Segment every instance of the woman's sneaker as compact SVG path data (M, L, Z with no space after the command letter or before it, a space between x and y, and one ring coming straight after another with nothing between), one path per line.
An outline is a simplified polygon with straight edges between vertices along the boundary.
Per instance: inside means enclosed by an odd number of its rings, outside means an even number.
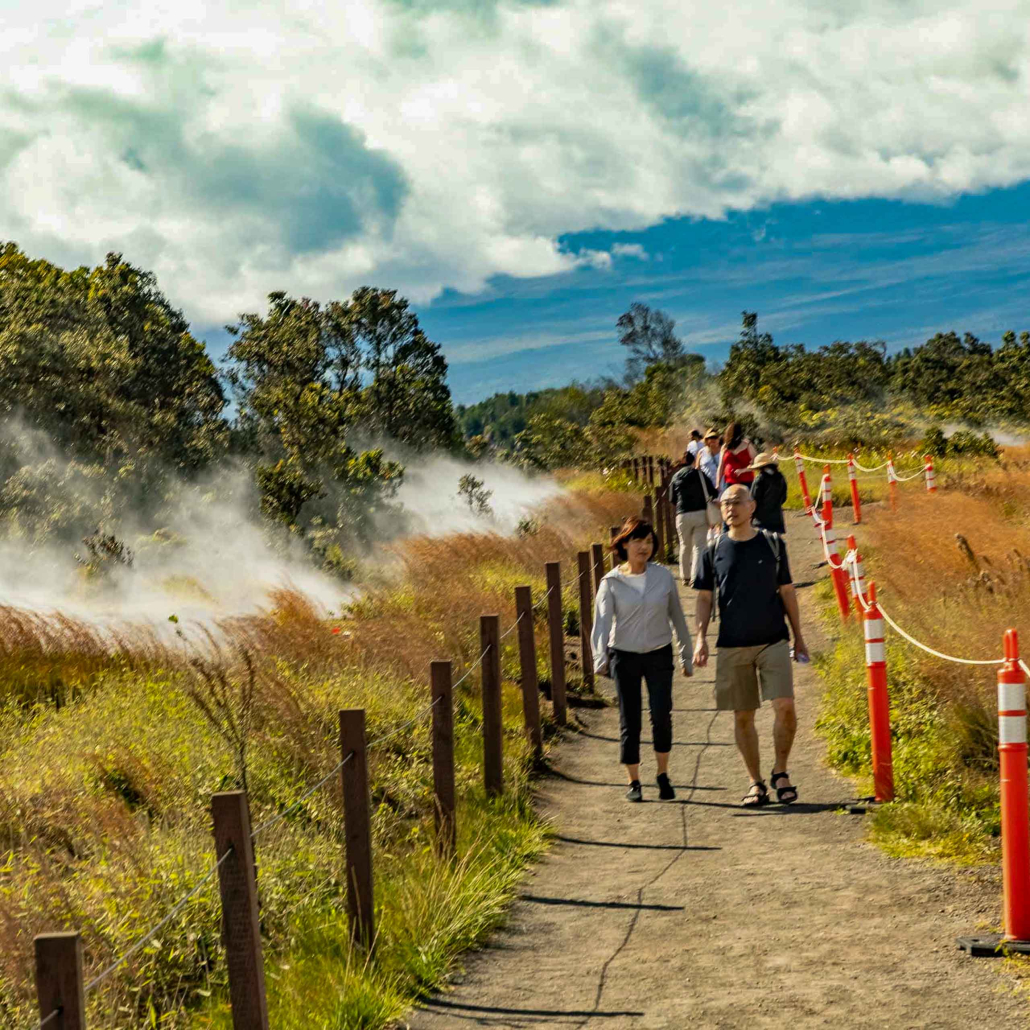
M636 802L642 802L642 792L641 785L639 780L634 780L631 784L626 796L629 801Z
M663 773L658 775L657 782L659 789L659 796L660 800L673 800L675 797L675 792L667 774Z

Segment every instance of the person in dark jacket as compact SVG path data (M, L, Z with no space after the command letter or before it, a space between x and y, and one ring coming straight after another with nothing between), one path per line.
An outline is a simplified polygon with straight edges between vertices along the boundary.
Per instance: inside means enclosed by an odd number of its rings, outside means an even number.
M714 484L700 468L695 466L693 457L688 454L684 455L685 466L675 473L670 483L670 500L676 511L676 526L680 544L679 562L681 578L686 585L691 584L697 572L697 566L707 542L708 525L707 518L707 501L715 499L716 493Z
M787 482L777 466L778 458L773 454L762 452L755 458L748 470L756 473L750 488L751 497L755 504L753 522L758 528L781 534L786 533L782 507L787 497Z

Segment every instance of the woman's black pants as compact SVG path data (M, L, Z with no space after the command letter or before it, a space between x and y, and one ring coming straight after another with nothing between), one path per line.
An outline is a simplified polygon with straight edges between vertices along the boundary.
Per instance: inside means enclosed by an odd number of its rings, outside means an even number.
M674 671L672 648L671 644L657 650L644 653L613 650L610 661L611 670L619 700L620 718L620 763L632 766L639 763L642 710L641 679L646 682L650 705L650 714L654 751L661 753L670 752L672 743L672 683Z

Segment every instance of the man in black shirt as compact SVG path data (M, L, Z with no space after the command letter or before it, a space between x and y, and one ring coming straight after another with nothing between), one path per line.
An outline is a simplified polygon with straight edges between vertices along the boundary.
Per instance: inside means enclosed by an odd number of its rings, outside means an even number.
M718 637L715 695L717 709L735 711L735 739L753 783L743 802L746 807L768 804L768 788L761 778L759 745L753 717L763 698L770 701L774 710L774 740L775 760L770 781L780 801L791 804L798 796L785 770L797 726L786 616L794 633L794 660L808 660L808 651L801 632L799 610L783 540L778 535L756 530L751 523L755 506L746 485L729 486L719 503L729 531L706 549L693 585L698 592L694 666L704 667L708 660L707 631L712 609L713 591L718 590L720 625Z

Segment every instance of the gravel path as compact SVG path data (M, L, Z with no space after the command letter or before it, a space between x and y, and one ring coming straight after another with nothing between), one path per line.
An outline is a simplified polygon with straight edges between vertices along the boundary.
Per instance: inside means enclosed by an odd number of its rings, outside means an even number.
M711 709L713 667L675 681L673 776L677 800L658 803L652 755L644 750L645 805L626 803L623 769L617 764L618 715L616 709L578 711L579 731L554 756L554 774L541 781L540 809L556 826L559 842L528 876L507 926L484 951L470 956L454 987L408 1017L410 1030L474 1027L579 1027L611 1030L817 1027L953 1028L1026 1026L1029 1006L1012 993L1013 981L990 960L972 960L958 951L954 939L1000 919L1000 886L995 871L972 872L889 858L863 841L863 816L839 814L838 803L855 796L851 784L825 768L814 727L821 687L811 667L795 667L800 727L789 771L800 792L797 804L747 811L737 805L749 782L733 743L732 719ZM808 525L799 520L790 527L790 553L810 646L821 647L809 582L825 573L814 566L820 556ZM771 766L771 711L759 714L764 769Z

